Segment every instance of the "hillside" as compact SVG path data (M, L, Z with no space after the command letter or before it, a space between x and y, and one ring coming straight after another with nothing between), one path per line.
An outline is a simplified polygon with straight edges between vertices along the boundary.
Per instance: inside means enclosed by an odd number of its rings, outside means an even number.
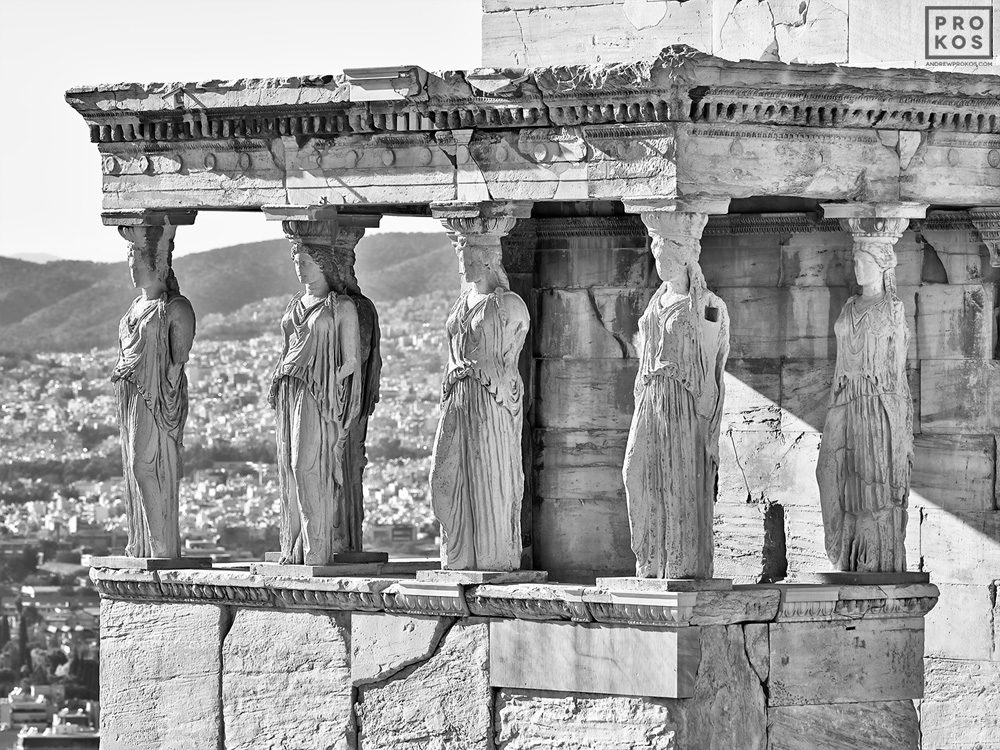
M99 263L55 260L44 265L0 256L0 350L41 351L78 350L116 345L117 323L135 295L125 263ZM176 258L174 265L182 289L203 322L214 314L229 314L271 298L285 298L298 288L289 255L289 244L282 239L222 248ZM363 291L377 303L391 303L410 296L439 291L457 293L460 287L455 256L445 234L387 233L363 238L357 248L356 272ZM266 315L277 305L272 301L257 312ZM228 326L230 336L239 337L238 329ZM215 337L224 335L225 325L213 333Z

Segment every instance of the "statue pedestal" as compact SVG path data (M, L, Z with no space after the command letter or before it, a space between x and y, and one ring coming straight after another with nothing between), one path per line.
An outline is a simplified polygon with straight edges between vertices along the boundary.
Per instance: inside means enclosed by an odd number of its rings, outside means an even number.
M319 577L364 576L411 576L436 567L440 564L437 559L422 559L389 561L386 554L382 561L362 562L335 562L329 565L286 565L271 562L255 563L250 564L250 572L255 575L314 578ZM363 553L361 554L384 555L384 553Z
M388 553L382 552L356 551L334 553L333 563L338 564L381 563L387 563L389 559ZM264 563L280 563L281 556L281 552L265 552L264 559Z
M212 559L207 557L146 558L123 556L92 556L90 562L90 568L121 569L155 571L156 570L187 569L207 569L212 567Z
M418 581L468 585L487 584L540 583L547 580L547 572L534 570L496 571L461 570L431 570L418 570L416 577Z
M666 592L730 591L733 587L732 580L719 578L703 579L666 579L627 577L596 578L596 587L604 589L620 591Z
M839 571L811 573L799 580L803 583L817 583L835 585L904 585L929 583L929 574L922 572L876 572L872 573Z

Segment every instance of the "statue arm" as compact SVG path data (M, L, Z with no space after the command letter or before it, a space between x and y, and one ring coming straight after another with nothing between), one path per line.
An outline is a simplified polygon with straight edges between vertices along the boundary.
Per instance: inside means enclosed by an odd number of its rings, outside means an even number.
M713 376L716 382L718 393L710 421L710 453L717 467L719 463L719 441L725 398L725 370L730 348L730 324L727 307L720 298L715 297L712 302L719 310L719 328Z
M530 316L526 305L520 296L513 292L508 291L503 297L501 302L506 320L505 331L505 339L503 351L504 363L509 367L517 368L517 362L524 344L530 324Z
M338 303L338 327L337 344L339 349L338 364L335 375L338 391L346 396L346 401L343 419L344 434L357 421L361 408L361 391L359 379L360 349L360 329L357 309L353 301L346 297L341 297Z
M189 301L183 297L176 297L168 302L169 342L171 364L176 367L182 367L188 360L196 329L196 321L193 309Z

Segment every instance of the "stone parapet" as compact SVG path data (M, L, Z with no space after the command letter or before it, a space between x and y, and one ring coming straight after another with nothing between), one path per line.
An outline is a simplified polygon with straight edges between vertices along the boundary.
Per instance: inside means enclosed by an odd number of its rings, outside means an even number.
M103 599L157 603L200 603L240 607L376 612L442 617L482 617L675 627L762 622L849 621L854 619L924 617L937 602L938 588L931 584L866 586L799 584L736 585L730 590L683 592L639 591L555 583L527 583L507 585L474 585L385 577L326 577L306 578L255 575L245 571L228 569L151 571L93 568L90 575Z
M559 745L565 748L654 746L679 750L730 748L766 750L769 736L782 747L804 748L798 726L816 720L829 729L852 727L866 749L910 750L918 728L912 700L923 696L923 617L937 599L934 585L841 586L797 584L735 586L730 590L663 592L614 586L537 583L469 585L395 577L300 578L256 575L235 569L147 571L93 568L90 573L102 597L102 748L140 750L166 747L395 749L442 747L478 750ZM655 730L662 743L653 745L629 740Z

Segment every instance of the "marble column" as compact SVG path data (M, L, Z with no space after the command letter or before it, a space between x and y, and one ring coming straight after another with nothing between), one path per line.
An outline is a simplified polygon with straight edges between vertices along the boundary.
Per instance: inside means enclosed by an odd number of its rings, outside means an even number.
M862 574L903 573L906 569L904 545L913 451L913 408L905 370L910 334L903 305L896 291L895 267L897 262L894 246L912 218L923 218L927 205L897 202L893 204L824 204L825 217L839 219L843 228L852 234L855 278L862 291L848 299L836 322L837 359L816 471L819 487L827 555L837 571Z
M432 214L442 222L454 243L465 287L447 320L449 346L448 363L442 390L442 415L435 439L430 480L432 508L442 527L442 569L456 571L506 572L520 569L522 557L521 510L524 492L522 437L524 407L524 384L517 366L531 320L525 301L512 289L502 261L501 239L511 231L517 219L530 215L530 204L512 203L432 204Z
M103 558L94 565L137 567L187 567L207 565L208 559L181 559L181 544L179 532L179 488L182 466L183 436L188 410L188 391L185 367L195 334L195 315L189 300L181 294L171 261L177 226L194 224L196 211L142 211L138 212L108 212L102 215L105 225L115 226L128 244L128 263L132 281L139 294L122 318L119 328L119 354L112 375L117 400L124 475L124 499L128 529L127 558L145 558L144 564L115 562L115 558Z
M713 575L713 514L719 463L719 436L724 400L724 372L729 350L729 317L725 303L707 288L699 263L701 235L710 213L726 213L728 199L692 201L640 199L625 201L626 211L639 213L649 233L657 272L662 282L640 319L637 341L638 370L634 388L635 402L623 468L632 544L638 578L667 579L699 579L705 587Z
M367 460L365 445L368 421L378 401L381 367L379 321L375 304L361 292L355 272L355 248L367 227L377 227L380 215L340 215L334 206L264 208L267 218L282 221L283 229L292 246L293 260L306 292L293 297L281 323L286 343L273 381L271 399L278 412L279 471L283 495L282 551L279 562L323 567L340 563L385 562L385 553L363 553L363 476ZM318 438L307 431L305 418L290 420L286 431L280 381L293 371L308 386L310 398L317 402L323 422L331 426L329 466L321 456L318 467L304 467L301 457L305 443L326 440L327 429L320 429ZM325 334L319 320L325 314L309 312L298 327L295 305L310 299L313 291L307 270L301 269L303 255L308 256L319 270L321 285L337 334ZM315 339L312 360L303 363L291 341L304 335ZM321 488L315 509L308 497L315 468ZM299 434L294 434L293 425L300 425ZM326 532L318 531L318 526L328 527ZM291 458L281 462L287 452Z

